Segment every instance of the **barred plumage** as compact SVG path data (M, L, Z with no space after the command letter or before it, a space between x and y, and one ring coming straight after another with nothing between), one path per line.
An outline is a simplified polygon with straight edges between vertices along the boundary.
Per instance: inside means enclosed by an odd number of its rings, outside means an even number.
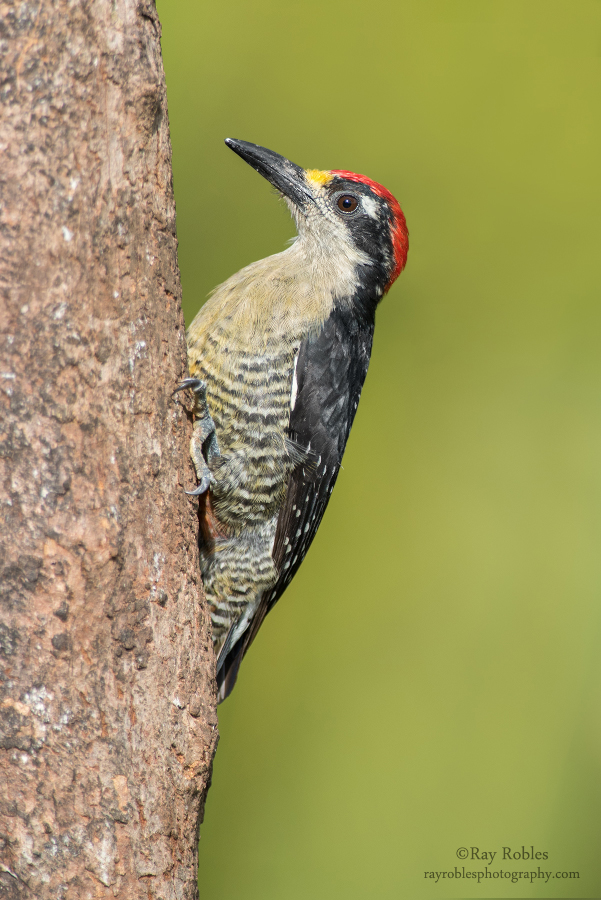
M376 305L404 264L407 246L405 221L395 199L376 183L350 173L305 171L272 152L243 142L226 142L283 193L298 224L299 236L288 250L246 267L218 288L190 326L188 340L191 379L184 384L197 391L196 423L191 450L200 481L200 552L204 586L211 608L220 700L232 690L241 660L264 618L292 578L313 539L332 492L369 363ZM350 214L339 198L354 205Z

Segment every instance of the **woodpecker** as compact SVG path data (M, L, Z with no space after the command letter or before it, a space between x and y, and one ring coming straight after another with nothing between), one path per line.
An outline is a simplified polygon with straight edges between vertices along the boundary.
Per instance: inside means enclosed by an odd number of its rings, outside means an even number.
M211 611L219 703L231 693L242 660L266 616L292 580L316 533L334 487L370 360L377 305L406 265L408 236L404 214L391 192L365 176L341 170L305 170L277 153L248 142L226 138L226 144L279 191L290 209L299 233L288 249L245 267L215 290L188 329L189 376L177 390L189 388L195 392L195 422L190 450L200 484L191 493L199 497L199 542L202 576Z

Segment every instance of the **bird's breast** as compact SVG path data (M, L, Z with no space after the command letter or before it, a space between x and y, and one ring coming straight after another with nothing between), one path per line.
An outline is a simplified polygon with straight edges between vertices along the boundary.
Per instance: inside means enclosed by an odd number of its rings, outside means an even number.
M215 480L213 492L217 514L221 512L233 526L264 521L274 516L283 500L288 479L293 467L287 444L287 435L290 419L293 370L295 345L275 340L265 342L261 352L250 352L219 330L208 336L203 354L195 361L194 374L206 381L208 407L214 422L221 456L216 460L214 472Z
M188 332L190 373L206 382L208 407L215 425L221 456L214 464L214 487L215 509L222 512L235 527L242 522L264 520L276 514L283 501L289 478L296 461L291 456L289 434L291 412L298 400L298 383L295 379L295 363L302 343L321 330L332 309L332 294L299 266L299 260L291 249L284 253L247 267L223 284L198 314Z

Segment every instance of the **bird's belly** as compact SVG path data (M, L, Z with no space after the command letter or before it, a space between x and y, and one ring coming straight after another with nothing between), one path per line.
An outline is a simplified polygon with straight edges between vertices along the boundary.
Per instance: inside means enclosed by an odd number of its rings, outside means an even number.
M212 465L214 480L212 491L213 503L218 519L236 530L271 520L283 502L288 479L293 467L289 455L286 439L290 416L291 371L292 354L288 353L237 356L236 365L212 365L210 359L201 361L202 377L207 382L207 401L215 426L220 455Z
M226 533L208 542L201 542L200 556L204 587L211 607L214 641L218 650L229 628L247 607L256 605L262 594L273 586L277 577L272 555L277 522L293 466L287 448L287 433L290 417L292 353L254 356L237 354L233 361L206 353L195 365L194 374L206 382L208 407L215 426L220 455L211 461L212 482L210 504L219 523Z

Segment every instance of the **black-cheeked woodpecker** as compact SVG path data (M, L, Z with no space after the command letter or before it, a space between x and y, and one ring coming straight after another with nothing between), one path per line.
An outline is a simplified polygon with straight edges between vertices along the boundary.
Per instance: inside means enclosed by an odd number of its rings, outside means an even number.
M217 288L188 329L189 377L180 387L195 391L195 421L191 452L200 484L193 493L200 499L200 555L203 580L212 615L219 701L231 693L243 658L264 619L289 584L313 541L334 486L369 364L377 305L405 266L409 235L399 203L385 188L363 176L345 171L305 170L273 152L248 142L227 139L225 143L281 192L297 222L298 236L287 250L247 266Z

